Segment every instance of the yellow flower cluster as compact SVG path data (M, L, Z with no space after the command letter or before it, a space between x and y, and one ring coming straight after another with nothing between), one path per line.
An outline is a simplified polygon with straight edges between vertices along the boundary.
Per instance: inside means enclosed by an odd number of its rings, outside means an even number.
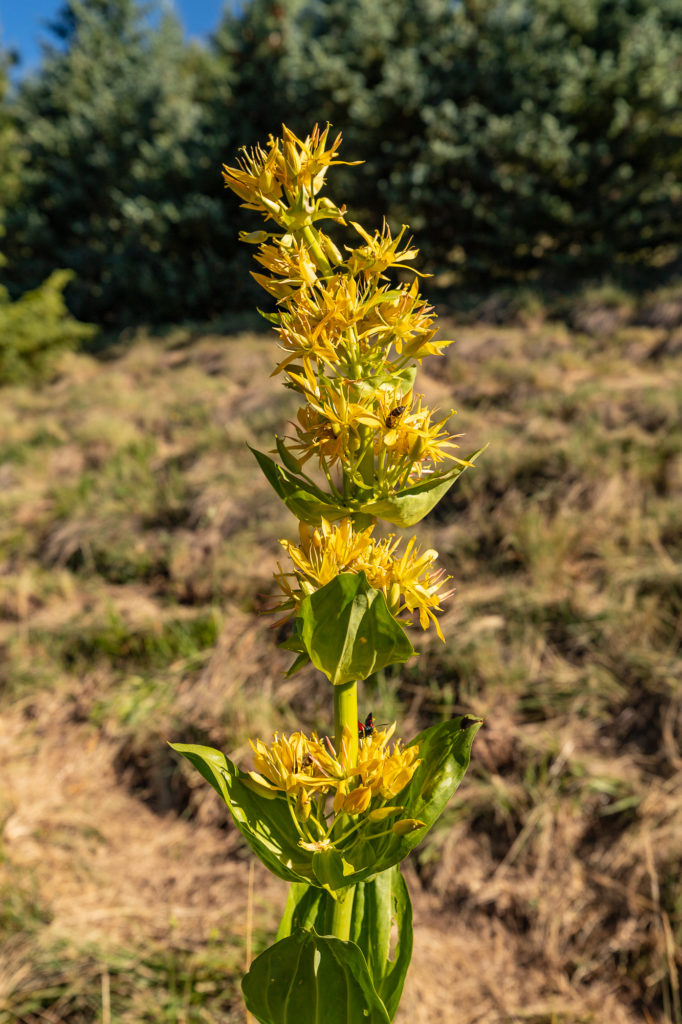
M255 259L267 273L254 273L255 280L278 300L277 312L269 317L275 324L283 354L273 373L285 372L289 386L301 394L305 402L294 425L295 436L284 441L302 467L313 456L328 479L335 466L342 473L337 487L346 494L366 478L359 471L360 458L370 451L374 458L373 475L378 495L385 495L454 458L455 438L444 429L450 414L436 422L413 393L409 377L396 376L428 355L440 353L451 342L435 339L434 311L419 294L417 280L392 287L385 271L407 267L419 253L404 237L405 225L395 238L387 224L371 235L359 223L349 222L362 241L344 255L317 224L326 218L345 225L344 210L319 194L329 167L337 163L341 136L328 142L329 127L322 131L316 126L311 135L301 140L284 126L282 137L244 153L237 167L224 167L225 184L239 196L247 208L258 210L282 230L244 233L242 239L258 246Z
M259 739L251 743L254 753L255 770L249 773L251 784L265 794L281 792L289 799L298 825L316 826L316 832L310 836L315 843L331 834L337 816L342 814L354 816L367 813L368 822L377 822L400 813L404 808L386 806L386 802L392 800L407 786L420 762L416 744L405 749L399 740L390 746L396 723L385 730L377 729L360 742L357 766L349 766L343 750L338 755L329 739L320 740L314 732L310 738L299 731L287 736L276 733L269 747ZM329 826L324 802L328 795L333 795L333 820Z
M419 252L405 236L406 225L395 236L387 224L372 232L344 217L346 211L321 194L328 169L339 162L340 133L334 140L317 126L303 139L284 127L282 135L243 153L236 167L224 166L224 180L247 208L260 211L268 229L241 235L243 240L256 246L255 258L261 268L253 277L277 300L276 311L266 316L275 326L282 354L272 374L284 373L287 386L303 398L288 436L277 439L279 453L289 472L330 494L331 504L351 517L332 526L324 520L301 525L301 545L281 541L294 562L293 572L279 571L275 578L285 598L277 607L295 614L303 597L345 572L364 572L371 586L384 592L391 613L409 625L415 616L424 630L432 623L443 640L436 616L443 598L444 573L432 569L437 555L432 549L420 554L413 538L399 556L394 538L374 539L365 508L394 509L393 500L412 487L433 488L457 465L472 465L456 456L457 436L447 430L451 414L436 416L413 387L417 367L426 356L440 354L451 341L436 339L435 312L419 293L418 274L411 266ZM357 244L340 247L319 225L327 219L355 234ZM399 271L403 279L396 284L389 277L390 271Z
M388 383L379 387L350 385L344 381L327 382L322 390L308 374L292 374L307 399L307 404L299 410L294 426L296 433L290 448L301 468L313 456L317 457L320 467L330 469L340 462L345 473L352 479L357 478L358 468L369 451L376 461L380 483L377 494L388 494L446 460L469 464L449 454L455 446L452 436L442 429L448 418L431 423L432 412L423 406L423 396L414 394L411 388L403 392L399 385Z
M349 163L338 159L337 151L341 143L341 134L327 147L329 126L322 132L316 124L311 135L301 141L284 125L282 140L270 136L266 149L258 145L249 152L245 149L236 169L223 164L223 177L226 183L243 201L246 208L261 211L265 205L269 216L277 219L276 204L281 204L281 224L285 222L288 209L302 194L307 200L317 195L323 186L328 167L334 164Z
M409 623L413 614L418 613L420 625L425 630L432 622L442 641L443 636L435 614L440 608L440 600L450 595L438 593L448 579L442 570L430 571L438 555L432 548L420 554L412 537L401 556L396 553L400 543L391 535L382 540L372 537L374 526L356 532L350 519L344 519L332 525L322 518L321 525L314 530L304 523L299 523L300 541L299 547L285 539L279 541L287 551L294 565L294 572L284 572L280 565L275 580L286 599L273 610L291 610L290 615L295 614L302 599L324 586L341 573L365 573L370 586L383 592L391 613Z

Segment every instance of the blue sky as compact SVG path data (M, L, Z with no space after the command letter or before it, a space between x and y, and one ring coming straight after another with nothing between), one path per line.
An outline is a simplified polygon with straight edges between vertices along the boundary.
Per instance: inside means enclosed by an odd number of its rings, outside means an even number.
M20 74L30 70L39 63L40 55L39 39L46 36L45 25L51 21L61 6L61 0L0 0L0 40L4 48L13 48L19 51L21 59ZM164 0L164 2L175 9L189 37L203 38L217 25L223 6L235 7L234 0L195 0Z

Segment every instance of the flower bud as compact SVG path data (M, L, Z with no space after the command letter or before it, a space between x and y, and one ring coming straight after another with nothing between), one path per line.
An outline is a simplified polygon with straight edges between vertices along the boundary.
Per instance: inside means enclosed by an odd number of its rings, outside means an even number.
M369 787L360 786L349 793L345 798L341 806L341 810L348 814L354 815L364 812L368 807L370 803L372 794Z
M426 823L418 819L403 819L392 825L392 830L394 834L400 837L411 833L423 827L425 827Z
M321 238L322 247L325 253L333 265L337 265L343 262L343 257L339 249L329 237L323 234L322 233Z
M418 436L409 452L409 457L411 461L415 462L420 460L427 446L427 439L421 436Z
M396 581L394 581L389 588L387 596L387 603L390 611L393 614L397 612L399 608L401 596L401 591L400 584Z
M284 154L287 166L291 173L293 178L299 174L301 167L301 159L296 147L288 138L284 142Z
M245 232L243 231L239 233L239 240L251 244L261 244L265 242L269 236L267 231L261 231Z
M300 790L297 797L295 811L297 819L302 822L307 821L310 816L311 810L311 803L308 796L304 790Z
M369 812L368 817L369 821L377 822L382 821L391 816L404 810L403 806L394 806L392 807L388 807L378 808Z

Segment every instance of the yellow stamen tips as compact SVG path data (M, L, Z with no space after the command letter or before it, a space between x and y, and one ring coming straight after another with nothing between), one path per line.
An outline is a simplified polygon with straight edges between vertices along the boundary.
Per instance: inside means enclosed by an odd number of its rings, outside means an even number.
M316 734L309 737L299 731L287 736L276 733L268 746L259 739L251 742L257 771L250 772L244 779L252 790L271 800L280 792L290 800L293 813L312 841L308 826L316 822L317 831L329 834L327 798L331 797L331 811L333 815L366 816L368 821L377 823L404 811L401 806L384 806L385 801L393 798L407 786L420 762L417 745L404 748L400 741L390 742L395 730L395 723L386 729L377 729L360 743L357 767L346 764L342 753L338 758L330 739L320 740ZM328 848L316 844L314 849Z
M414 615L418 615L420 625L425 631L432 623L442 641L443 637L436 615L441 609L441 601L451 593L438 593L449 579L442 570L430 571L437 558L437 551L429 549L420 554L413 536L401 557L397 555L398 542L391 536L381 540L372 537L374 526L356 532L350 519L343 519L332 525L323 518L320 527L313 529L302 523L300 528L301 544L297 546L285 539L280 541L292 560L294 571L288 574L281 570L274 577L285 598L274 610L289 609L294 615L304 597L327 584L340 573L365 573L370 586L383 592L390 610L394 616L409 625Z

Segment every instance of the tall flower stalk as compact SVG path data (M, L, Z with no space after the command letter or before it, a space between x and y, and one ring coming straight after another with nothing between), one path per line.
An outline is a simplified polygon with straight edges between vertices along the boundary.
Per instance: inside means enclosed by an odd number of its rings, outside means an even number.
M358 682L390 664L405 662L416 653L404 627L432 628L444 640L438 618L450 584L431 549L421 550L414 536L403 545L392 533L379 533L378 518L402 529L422 520L479 453L462 458L448 424L453 411L437 416L416 389L416 370L426 356L439 355L450 342L436 337L435 312L421 296L413 263L418 253L402 230L394 237L387 224L368 232L322 192L329 168L339 163L341 137L316 128L303 140L284 127L281 136L242 154L236 165L223 168L225 183L251 209L263 215L265 228L239 236L255 247L256 281L278 301L269 318L279 339L280 358L274 370L302 402L287 435L275 438L274 455L253 451L269 483L298 520L298 542L281 540L289 561L274 574L279 594L272 609L293 625L285 647L296 655L289 674L312 662L333 685L334 736L275 735L271 741L253 740L254 771L242 771L220 752L203 746L175 745L219 792L251 847L271 871L292 884L277 942L254 961L242 984L247 1007L262 1024L392 1020L397 1009L412 949L411 908L399 864L435 822L465 773L479 720L459 717L426 730L406 744L394 737L396 726L376 728L371 717L358 722ZM352 229L357 244L340 248L326 229L330 223ZM395 925L399 940L392 951L389 938Z

